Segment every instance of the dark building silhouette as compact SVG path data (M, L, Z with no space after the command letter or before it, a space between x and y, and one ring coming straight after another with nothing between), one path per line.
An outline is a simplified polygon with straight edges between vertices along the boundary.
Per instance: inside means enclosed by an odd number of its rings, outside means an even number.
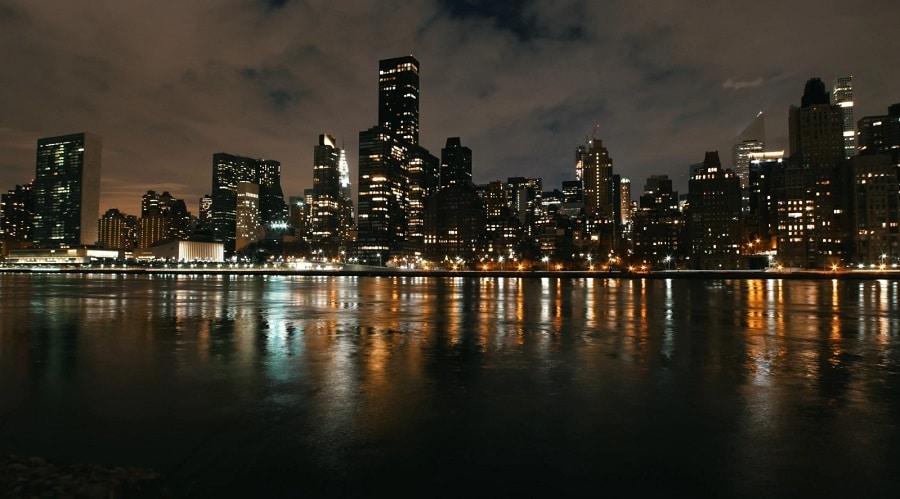
M85 133L38 139L34 193L35 198L33 240L36 246L49 248L94 245L97 240L97 227L99 212L101 158L101 138L97 135Z
M744 267L741 256L742 242L745 238L743 234L741 187L740 178L730 169L723 169L717 151L706 152L702 167L692 174L689 182L688 205L688 229L690 237L691 266L696 269L738 269Z
M445 147L441 151L441 160L440 185L442 188L455 184L460 184L467 185L472 184L472 152L470 148L461 145L461 141L459 137L452 137L447 139Z
M858 121L858 148L860 154L875 154L889 152L900 148L900 103L890 106L887 115L864 117Z
M778 175L776 190L778 209L778 259L782 264L792 267L827 267L848 260L851 227L850 206L850 171L844 159L843 114L840 107L829 103L829 95L820 79L814 78L807 81L800 107L791 106L789 118L790 157Z
M441 189L425 200L425 256L434 261L452 261L459 258L469 261L475 260L483 251L485 238L486 214L483 201L472 181L472 152L468 147L464 147L458 137L447 138L446 147L441 150Z

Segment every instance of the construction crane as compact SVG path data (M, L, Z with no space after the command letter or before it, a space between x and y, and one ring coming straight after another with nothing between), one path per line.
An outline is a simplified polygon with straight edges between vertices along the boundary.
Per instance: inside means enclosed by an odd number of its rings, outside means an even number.
M600 127L600 125L598 124L596 124L593 129L589 140L589 144L593 142L595 138L596 132Z

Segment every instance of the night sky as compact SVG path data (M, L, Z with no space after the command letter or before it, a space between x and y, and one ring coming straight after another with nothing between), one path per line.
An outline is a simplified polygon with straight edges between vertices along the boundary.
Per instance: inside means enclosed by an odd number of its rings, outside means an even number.
M37 138L90 130L104 137L101 212L112 206L136 215L145 190L170 191L196 213L197 199L210 191L212 153L222 152L280 160L285 196L298 195L312 184L312 150L320 133L332 134L347 148L355 195L358 133L377 123L377 75L379 59L413 54L421 64L420 142L438 156L448 136L459 136L473 151L474 180L479 183L515 176L542 177L547 190L574 176L573 151L595 128L614 161L614 171L632 180L636 194L649 174L666 173L676 179L676 187L686 191L688 164L702 161L706 150L718 150L725 166L730 166L732 140L759 111L765 111L768 148L786 148L788 105L798 104L806 79L820 76L830 89L835 76L854 75L855 118L886 113L887 106L900 101L900 39L896 31L900 15L897 0L825 1L669 1L328 1L254 0L130 1L4 0L0 5L0 89L0 189L4 191L33 178Z

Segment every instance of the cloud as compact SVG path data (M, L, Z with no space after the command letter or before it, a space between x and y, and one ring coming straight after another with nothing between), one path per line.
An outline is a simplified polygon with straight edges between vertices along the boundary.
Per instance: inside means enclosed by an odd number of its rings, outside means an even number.
M281 160L285 195L297 195L312 184L312 149L320 133L330 133L346 146L355 184L358 133L377 123L377 60L412 53L421 62L421 143L438 156L447 136L457 136L474 151L473 175L478 183L515 176L541 176L549 190L574 175L573 151L599 122L598 135L614 159L614 169L640 187L650 174L667 173L678 179L709 150L730 151L730 140L761 110L766 111L768 135L784 142L788 105L799 102L805 80L816 75L826 80L853 72L858 116L880 114L900 98L893 84L900 76L887 40L894 35L889 16L866 15L894 8L887 0L866 0L862 6L847 12L836 1L758 2L756 17L724 0L689 5L655 2L556 0L521 0L507 3L426 1L229 0L96 2L6 0L0 8L0 44L5 48L0 84L9 98L0 100L0 191L30 180L34 172L34 149L37 138L89 130L103 135L102 209L115 206L136 213L142 193L165 186L192 206L211 186L211 154L222 151ZM837 31L850 41L823 49L822 41ZM741 77L750 68L760 74L756 79ZM816 22L797 24L812 11Z
M732 78L730 78L721 85L726 89L737 90L741 90L741 89L757 87L763 84L764 80L761 76L757 78L752 80L735 80Z

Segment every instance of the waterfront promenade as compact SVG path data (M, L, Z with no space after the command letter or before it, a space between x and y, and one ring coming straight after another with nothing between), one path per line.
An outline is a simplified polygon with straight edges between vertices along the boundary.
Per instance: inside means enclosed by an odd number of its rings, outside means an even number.
M877 279L900 280L900 270L861 269L823 270L792 269L770 270L665 270L659 271L545 270L484 270L402 269L390 267L358 266L335 269L296 269L278 265L256 266L209 266L185 264L163 266L125 266L17 267L0 267L0 272L29 273L49 273L152 275L277 275L322 276L387 277L537 278L606 278L629 279L812 279L866 280Z

